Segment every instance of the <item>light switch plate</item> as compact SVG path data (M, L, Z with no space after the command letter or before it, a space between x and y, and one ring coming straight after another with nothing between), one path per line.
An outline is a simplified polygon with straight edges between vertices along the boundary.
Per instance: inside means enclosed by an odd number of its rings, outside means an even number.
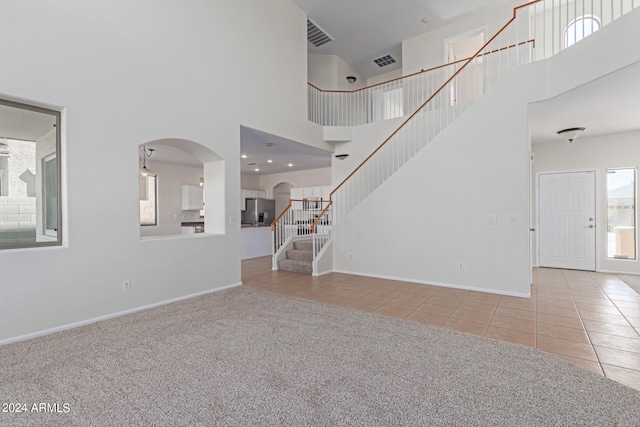
M491 225L495 225L498 223L497 216L498 215L488 215L487 218L487 224Z
M510 225L518 225L518 221L519 219L517 215L508 215L507 218L507 224Z

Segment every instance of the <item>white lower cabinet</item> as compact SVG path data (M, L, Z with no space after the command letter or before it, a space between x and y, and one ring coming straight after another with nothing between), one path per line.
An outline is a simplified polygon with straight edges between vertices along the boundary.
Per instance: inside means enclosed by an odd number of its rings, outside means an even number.
M263 227L245 227L241 228L241 259L247 259L272 255L272 250L271 246L272 242L272 234L269 226Z

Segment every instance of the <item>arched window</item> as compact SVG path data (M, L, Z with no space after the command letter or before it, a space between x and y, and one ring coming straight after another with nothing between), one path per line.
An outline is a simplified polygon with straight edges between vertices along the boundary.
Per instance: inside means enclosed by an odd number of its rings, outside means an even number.
M564 33L564 47L566 48L581 40L591 34L600 29L600 22L595 16L583 16L576 19L567 26Z

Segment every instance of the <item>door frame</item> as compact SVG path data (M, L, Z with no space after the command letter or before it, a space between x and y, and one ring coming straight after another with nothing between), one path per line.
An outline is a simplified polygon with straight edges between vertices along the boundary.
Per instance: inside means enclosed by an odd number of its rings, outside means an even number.
M540 267L540 181L540 175L562 174L579 173L587 173L592 172L594 175L594 222L596 229L594 239L594 271L598 271L599 261L599 212L598 193L599 189L598 184L598 173L597 169L590 168L588 169L581 169L554 171L556 170L548 171L536 172L535 185L535 222L536 226L535 230L535 260L534 267Z

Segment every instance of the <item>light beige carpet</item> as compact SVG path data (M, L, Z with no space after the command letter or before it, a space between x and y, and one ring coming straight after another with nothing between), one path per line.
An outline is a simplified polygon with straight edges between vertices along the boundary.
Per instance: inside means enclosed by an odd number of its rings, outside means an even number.
M367 425L456 426L638 425L640 418L640 393L536 349L252 289L238 288L23 342L0 347L0 401L7 403L25 403L27 412L17 413L0 412L0 426L71 426L183 426L209 425L312 426ZM33 404L46 403L57 412L33 412Z

